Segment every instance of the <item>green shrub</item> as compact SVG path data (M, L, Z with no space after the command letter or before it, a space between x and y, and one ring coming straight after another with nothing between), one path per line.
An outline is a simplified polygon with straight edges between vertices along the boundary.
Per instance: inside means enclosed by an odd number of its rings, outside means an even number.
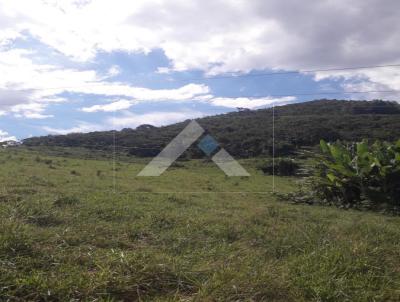
M81 174L75 170L73 170L69 173L72 175L76 176L80 176Z
M319 197L327 201L350 207L362 204L378 208L389 206L392 208L400 208L400 140L395 144L377 141L370 146L366 140L359 143L354 143L346 145L340 142L329 144L322 140L320 144L322 152L320 159L320 165L317 166L315 179L313 185L315 191Z
M290 159L278 159L274 161L276 162L271 161L271 160L259 166L259 169L263 171L264 174L272 175L274 174L280 176L294 176L299 168L299 166L294 160Z

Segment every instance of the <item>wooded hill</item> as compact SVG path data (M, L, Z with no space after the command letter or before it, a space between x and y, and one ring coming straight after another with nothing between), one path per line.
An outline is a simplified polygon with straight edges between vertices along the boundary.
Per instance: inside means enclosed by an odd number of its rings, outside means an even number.
M344 140L349 141L358 141L365 138L373 140L378 139L392 141L400 138L400 105L395 102L379 101L359 101L327 100L326 99L275 107L275 153L281 155L286 155L301 147L317 145L321 139L328 141ZM161 149L185 127L190 120L163 127L156 127L149 125L143 125L133 129L124 129L120 131L113 131L95 132L83 134L79 133L28 138L23 141L24 145L33 146L49 146L82 147L108 150L112 148L114 140L114 132L118 151L138 156L153 156L159 153ZM233 155L239 157L249 157L267 155L271 155L272 151L273 129L273 108L265 109L240 111L197 119L200 125L206 129L219 143ZM187 152L186 156L197 157L202 153L194 147Z

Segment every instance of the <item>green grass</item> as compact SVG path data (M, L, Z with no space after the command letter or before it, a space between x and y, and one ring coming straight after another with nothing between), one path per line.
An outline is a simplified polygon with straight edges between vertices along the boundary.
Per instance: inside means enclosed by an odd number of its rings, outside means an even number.
M277 201L272 193L272 178L256 171L257 159L242 162L251 174L251 178L228 178L211 163L200 161L183 162L183 167L172 168L160 177L150 178L139 178L135 176L145 164L145 160L119 158L115 165L110 160L88 159L42 155L34 151L18 150L3 150L0 154L0 300L19 301L224 301L400 301L400 218L365 212L349 211L326 207L293 205ZM276 191L289 192L295 188L296 179L276 177Z

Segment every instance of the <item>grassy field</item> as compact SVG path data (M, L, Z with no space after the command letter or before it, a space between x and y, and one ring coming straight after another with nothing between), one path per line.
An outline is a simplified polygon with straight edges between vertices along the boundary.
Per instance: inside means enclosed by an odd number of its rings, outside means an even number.
M145 164L144 160L135 160L118 157L116 162L107 159L80 159L69 156L43 155L39 152L20 149L0 151L0 301L270 301L400 301L400 218L365 212L347 211L333 208L290 204L277 201L272 192L272 178L255 169L257 159L241 162L252 175L248 178L228 178L211 163L200 161L183 162L157 178L139 178L135 176ZM275 177L276 191L289 192L295 188L297 179Z

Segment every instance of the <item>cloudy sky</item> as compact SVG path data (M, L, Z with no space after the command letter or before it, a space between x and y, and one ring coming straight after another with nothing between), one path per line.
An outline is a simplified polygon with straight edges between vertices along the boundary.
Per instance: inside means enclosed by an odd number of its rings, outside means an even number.
M348 93L352 91L377 91L400 90L400 67L393 67L336 71L306 72L301 71L351 67L400 64L400 2L396 0L323 0L319 1L303 0L107 0L0 0L0 140L40 135L134 127L143 124L164 125L185 119L234 111L237 107L258 108L325 97L369 99L378 98L400 100L397 93ZM260 73L279 73L274 75L260 75ZM332 91L340 93L331 96Z

